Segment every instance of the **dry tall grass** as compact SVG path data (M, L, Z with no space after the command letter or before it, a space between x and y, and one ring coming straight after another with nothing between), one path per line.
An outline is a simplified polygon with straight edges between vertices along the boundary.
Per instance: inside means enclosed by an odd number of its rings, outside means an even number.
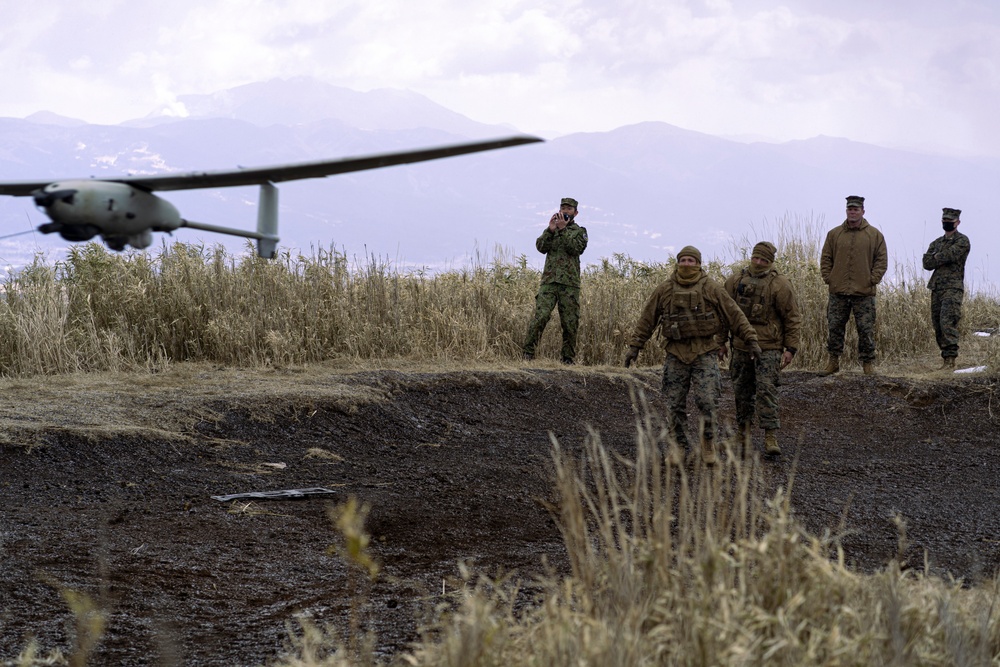
M179 361L202 361L241 366L304 364L332 359L385 359L481 361L518 360L540 275L521 256L477 257L469 266L433 275L418 271L404 273L377 259L352 260L334 249L318 249L308 256L285 253L270 262L252 255L232 256L222 249L180 244L162 248L156 253L112 254L96 244L72 247L66 260L51 266L40 260L6 280L0 307L0 375L21 376L95 370L144 370ZM672 258L660 263L638 262L625 255L614 255L584 269L578 361L592 365L620 363L633 325L648 295L673 269ZM799 368L817 367L825 358L827 291L819 276L818 262L822 233L811 221L785 220L768 236L779 248L778 268L793 279L804 315L803 345L794 363ZM897 280L880 288L877 347L884 364L935 353L925 273L912 266L896 267ZM970 339L971 327L997 329L1000 324L1000 301L988 293L970 298L963 323L963 351L976 350L996 368L997 346ZM731 263L711 262L706 267L717 280L743 265L757 237L734 244ZM559 358L558 314L554 314L537 353L540 358ZM651 343L639 362L661 364L663 351ZM853 361L857 336L849 329L845 362Z
M593 665L631 667L637 665L773 665L804 666L933 665L966 666L995 664L1000 656L1000 618L995 612L998 582L972 589L917 572L901 570L895 561L879 574L861 575L846 569L837 535L809 536L790 515L789 489L780 489L770 500L763 495L759 461L745 462L729 454L716 469L676 467L664 427L639 397L636 459L627 461L604 448L597 433L589 434L582 457L574 459L553 442L558 503L555 509L571 562L572 574L538 581L539 592L528 605L512 582L470 578L458 604L444 608L413 650L396 662L413 666L503 666ZM303 667L377 663L370 653L353 652L329 643L331 637L309 626L297 636L297 653L278 663Z

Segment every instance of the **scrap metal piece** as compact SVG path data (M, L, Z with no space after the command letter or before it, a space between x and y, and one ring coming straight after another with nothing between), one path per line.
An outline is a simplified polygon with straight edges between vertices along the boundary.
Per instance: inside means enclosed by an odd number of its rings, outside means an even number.
M310 488L281 490L273 491L259 491L216 496L211 496L212 499L225 502L227 501L247 499L256 500L270 500L299 499L309 496L334 494L335 491L322 487L312 487Z

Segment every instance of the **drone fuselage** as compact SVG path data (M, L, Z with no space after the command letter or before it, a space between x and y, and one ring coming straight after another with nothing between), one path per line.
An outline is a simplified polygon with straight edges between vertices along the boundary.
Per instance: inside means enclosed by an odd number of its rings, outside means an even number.
M37 206L42 209L52 222L38 228L44 233L58 233L65 239L72 241L84 241L99 235L113 249L123 249L126 244L136 248L144 248L152 244L152 231L171 231L180 227L182 222L179 212L171 203L155 195L124 183L88 180L68 180L52 183L32 193Z
M272 258L276 255L278 240L278 198L277 183L414 163L543 141L531 136L515 136L505 138L374 155L261 167L148 175L129 175L111 179L71 179L52 182L45 180L0 181L0 196L30 196L51 221L37 227L44 234L56 233L70 242L88 241L98 235L113 250L119 251L128 246L140 249L151 246L154 232L170 232L182 227L256 240L258 257ZM183 218L172 204L152 193L158 191L237 187L260 186L256 229L252 231L198 222Z

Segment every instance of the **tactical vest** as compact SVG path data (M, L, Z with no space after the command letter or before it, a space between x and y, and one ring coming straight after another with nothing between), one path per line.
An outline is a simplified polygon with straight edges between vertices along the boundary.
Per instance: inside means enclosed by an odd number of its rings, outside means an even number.
M770 270L762 277L753 277L748 268L744 268L741 273L741 277L736 287L735 301L752 325L762 325L770 322L772 313L771 284L776 273Z
M701 280L691 287L684 287L678 284L674 283L669 307L662 325L664 336L669 339L678 340L713 336L719 328L719 319L714 311L704 298L704 290L705 280Z

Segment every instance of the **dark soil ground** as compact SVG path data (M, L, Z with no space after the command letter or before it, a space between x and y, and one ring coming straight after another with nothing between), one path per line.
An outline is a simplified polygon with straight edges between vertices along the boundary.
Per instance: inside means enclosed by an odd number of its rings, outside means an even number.
M538 500L552 498L550 432L569 450L579 450L589 424L598 430L605 444L627 455L634 449L635 424L629 384L644 386L658 408L658 370L564 369L541 365L497 371L335 373L338 392L268 395L265 387L253 402L220 391L191 399L189 386L172 390L130 389L91 400L141 406L147 422L143 428L86 428L65 417L7 416L14 434L0 450L0 661L13 659L33 636L44 650L70 650L76 630L66 591L84 592L107 613L107 625L92 658L92 664L248 665L265 663L282 654L297 615L346 628L353 601L362 600L361 626L377 630L380 655L396 655L415 639L422 612L455 590L459 560L487 573L515 571L527 577L541 573L543 556L557 569L567 562L556 524ZM787 485L794 468L792 503L797 516L812 532L843 531L847 560L863 572L881 568L897 554L897 515L906 518L909 563L974 583L992 576L1000 563L1000 462L997 453L996 381L966 377L898 378L845 373L830 378L796 370L782 375L784 456L763 465L771 485ZM372 507L367 524L382 575L370 586L327 550L337 540L327 509L352 495ZM308 487L330 487L336 495L284 501L218 502L212 495ZM87 390L68 385L35 402L88 404ZM194 415L180 438L171 426L179 405ZM721 416L732 417L732 396L727 382ZM160 408L170 414L160 432L151 424ZM7 388L6 395L39 390L40 385Z

